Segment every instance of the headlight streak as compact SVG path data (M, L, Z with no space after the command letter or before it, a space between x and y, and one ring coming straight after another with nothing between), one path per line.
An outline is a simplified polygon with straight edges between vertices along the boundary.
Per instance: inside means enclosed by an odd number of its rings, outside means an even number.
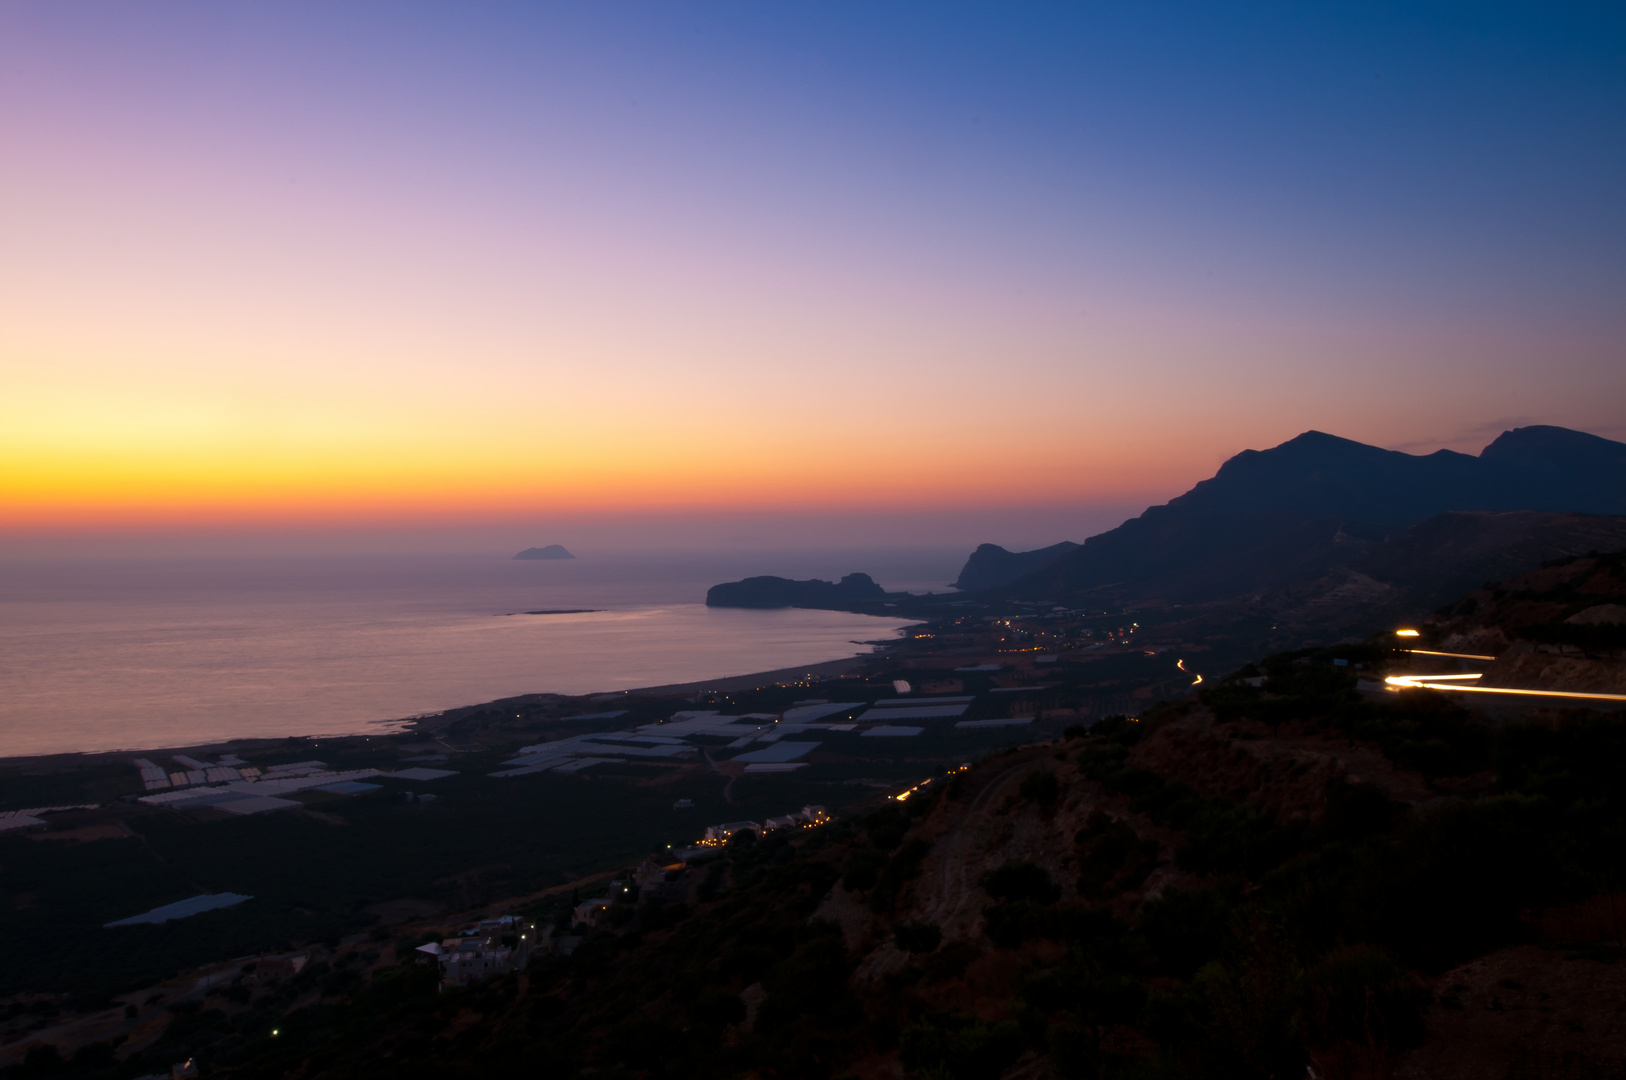
M1481 677L1480 676L1391 676L1385 678L1385 683L1395 689L1427 689L1454 692L1476 693L1586 700L1617 701L1626 702L1626 694L1617 694L1559 691L1529 690L1509 688L1462 685L1458 682L1445 683L1445 680L1465 680Z

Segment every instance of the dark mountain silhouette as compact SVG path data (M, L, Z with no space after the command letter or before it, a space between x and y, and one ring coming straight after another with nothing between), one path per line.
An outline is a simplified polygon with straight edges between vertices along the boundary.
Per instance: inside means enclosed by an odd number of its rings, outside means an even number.
M706 601L707 607L756 608L764 609L792 607L840 610L862 610L879 605L887 600L889 594L866 573L848 574L838 583L814 579L798 581L775 576L759 576L717 585L708 590Z
M1568 510L1599 514L1626 514L1626 444L1559 427L1534 426L1507 431L1483 451L1479 458L1512 497L1526 504L1518 508L1491 500L1483 505L1489 509Z
M958 590L974 591L998 587L1051 564L1081 545L1068 541L1063 541L1045 548L1024 552L1013 552L993 544L981 544L971 555L954 584Z
M864 577L865 588L767 578L716 587L707 599L714 606L794 606L887 611L928 617L949 605L999 608L1014 602L1045 602L1082 608L1139 609L1144 631L1162 640L1204 643L1219 655L1256 655L1259 650L1364 635L1394 620L1416 618L1488 580L1522 573L1547 560L1626 548L1626 445L1561 427L1526 427L1503 433L1478 456L1442 451L1422 456L1389 451L1312 430L1269 450L1242 452L1184 494L1080 545L1057 545L1037 552L1013 553L985 544L967 562L958 593L927 597L885 593ZM1041 563L1021 573L1023 561Z
M1112 603L1202 603L1314 582L1338 567L1357 567L1368 557L1374 568L1393 567L1404 558L1438 559L1469 547L1483 554L1536 526L1536 518L1516 523L1482 515L1457 519L1402 539L1400 533L1436 516L1455 511L1581 511L1594 514L1626 514L1626 444L1556 427L1529 427L1503 433L1478 457L1447 451L1411 456L1312 431L1266 451L1245 451L1226 462L1214 477L1111 531L1093 537L1053 563L992 592L1004 598L1095 598ZM1549 528L1549 547L1568 548ZM1565 528L1597 529L1571 522ZM1476 540L1465 536L1489 529Z
M1243 451L1226 462L1215 475L1164 506L1151 508L1146 515L1287 511L1307 518L1346 518L1388 526L1407 526L1447 510L1532 510L1626 513L1626 444L1559 427L1536 426L1505 431L1477 457L1446 450L1410 456L1311 430L1268 451Z

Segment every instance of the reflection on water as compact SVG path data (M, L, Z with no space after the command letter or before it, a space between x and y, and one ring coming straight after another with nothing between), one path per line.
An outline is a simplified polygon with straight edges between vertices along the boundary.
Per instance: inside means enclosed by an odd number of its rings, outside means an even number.
M188 562L4 564L0 605L0 755L177 745L238 737L355 732L381 721L530 692L578 693L689 681L827 660L867 651L853 642L889 638L904 621L833 612L708 610L702 603L707 585L757 572L827 577L876 566L877 556L774 555L524 562L467 556L210 560ZM945 553L887 553L895 572L881 581L890 588L940 588L957 568ZM509 612L596 607L592 613L530 617Z

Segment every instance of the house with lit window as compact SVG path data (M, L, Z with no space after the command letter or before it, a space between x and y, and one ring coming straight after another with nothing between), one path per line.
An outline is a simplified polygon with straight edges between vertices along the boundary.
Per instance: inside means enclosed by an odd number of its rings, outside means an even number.
M451 987L460 987L504 974L523 970L537 944L535 924L514 916L504 916L496 919L483 920L474 927L453 938L420 946L416 951L439 965L441 976L441 991Z

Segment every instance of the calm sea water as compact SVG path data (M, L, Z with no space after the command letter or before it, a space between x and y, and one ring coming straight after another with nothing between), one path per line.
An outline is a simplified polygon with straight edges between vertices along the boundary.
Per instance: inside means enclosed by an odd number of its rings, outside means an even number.
M675 557L580 553L575 561L519 562L497 555L189 559L182 561L0 563L0 756L170 746L244 737L355 733L385 721L527 692L586 693L714 678L840 658L870 651L866 642L892 638L904 621L834 612L707 610L702 601L709 585L761 572L829 579L858 569L870 572L889 589L942 590L958 571L963 550L712 554ZM534 616L509 613L562 608L604 609L590 614Z

